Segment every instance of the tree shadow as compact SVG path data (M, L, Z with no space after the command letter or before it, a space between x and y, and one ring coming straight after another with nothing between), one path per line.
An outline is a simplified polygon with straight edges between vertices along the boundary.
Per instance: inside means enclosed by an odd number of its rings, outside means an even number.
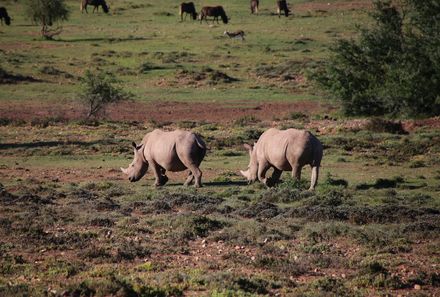
M88 38L68 39L55 39L52 41L61 42L71 43L80 42L100 42L100 41L112 43L122 42L131 41L141 41L150 40L150 38L142 37L135 37L119 38L115 38L100 37L96 38Z
M103 139L89 142L81 141L41 141L26 143L0 143L0 150L12 149L21 148L30 148L49 147L53 147L71 145L86 146L84 147L92 146L97 144L108 145L115 144L119 143L112 140Z

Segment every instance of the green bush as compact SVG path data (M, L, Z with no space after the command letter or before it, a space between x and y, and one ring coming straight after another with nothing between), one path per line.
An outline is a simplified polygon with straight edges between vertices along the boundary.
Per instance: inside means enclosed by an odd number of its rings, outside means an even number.
M333 95L342 102L344 112L349 115L385 115L428 116L440 114L440 86L438 82L440 78L440 53L437 46L440 41L440 10L433 8L438 6L438 0L405 0L403 5L402 12L388 1L374 1L375 10L371 15L375 21L375 25L370 29L361 29L358 40L340 40L332 49L333 55L325 67L315 71L312 77Z
M84 77L81 81L83 89L80 96L87 107L87 118L97 117L103 113L109 104L116 103L131 98L132 94L125 92L121 87L114 85L120 82L114 77L114 76L103 72L93 73L91 71L87 70Z
M27 14L30 19L35 23L41 25L42 28L41 31L42 36L47 39L52 39L56 35L60 34L62 30L61 26L54 30L49 29L55 22L64 21L68 19L70 13L64 0L27 0Z

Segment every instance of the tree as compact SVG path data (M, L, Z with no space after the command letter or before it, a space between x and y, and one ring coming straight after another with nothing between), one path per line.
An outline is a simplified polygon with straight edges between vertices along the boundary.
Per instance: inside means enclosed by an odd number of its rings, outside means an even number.
M62 27L58 25L56 29L50 29L54 23L67 20L69 15L69 11L64 1L65 0L28 0L27 10L27 14L30 19L37 24L41 25L42 28L41 31L42 36L47 39L52 39L54 35L59 35L62 31Z
M326 66L317 71L312 77L316 80L335 97L341 101L345 113L349 115L388 115L427 116L440 114L440 20L439 0L404 0L400 9L392 5L390 1L378 1L374 2L375 9L371 15L375 22L373 28L361 28L358 40L339 40L331 50L333 54Z
M87 106L87 118L101 116L109 104L116 103L131 98L132 94L125 92L121 87L114 85L120 82L112 75L104 72L93 73L87 69L84 78L81 79L82 87L82 92L80 96Z

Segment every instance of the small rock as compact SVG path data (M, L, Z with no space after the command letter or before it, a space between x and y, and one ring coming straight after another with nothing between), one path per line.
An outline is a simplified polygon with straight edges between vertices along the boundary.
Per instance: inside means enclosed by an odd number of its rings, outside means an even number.
M414 287L415 290L421 290L421 286L419 284L415 284Z

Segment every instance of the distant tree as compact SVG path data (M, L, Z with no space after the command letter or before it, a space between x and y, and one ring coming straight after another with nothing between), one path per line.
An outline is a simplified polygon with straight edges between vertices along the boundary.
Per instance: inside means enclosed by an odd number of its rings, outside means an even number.
M84 78L81 79L82 89L80 96L87 107L87 118L96 117L102 115L109 104L116 103L131 98L132 94L125 91L117 85L119 82L113 75L103 72L93 73L87 69Z
M67 20L69 15L69 11L64 1L65 0L27 0L27 14L30 19L37 24L41 25L41 33L44 38L48 39L52 39L54 35L59 35L62 31L62 27L58 25L56 29L50 29L54 23L59 23L59 22Z
M440 0L402 0L400 8L393 6L390 1L375 1L372 16L375 22L373 27L360 29L359 39L355 40L339 40L331 50L333 54L324 68L319 70L312 76L337 99L341 100L344 111L349 115L396 115L419 116L440 115Z

